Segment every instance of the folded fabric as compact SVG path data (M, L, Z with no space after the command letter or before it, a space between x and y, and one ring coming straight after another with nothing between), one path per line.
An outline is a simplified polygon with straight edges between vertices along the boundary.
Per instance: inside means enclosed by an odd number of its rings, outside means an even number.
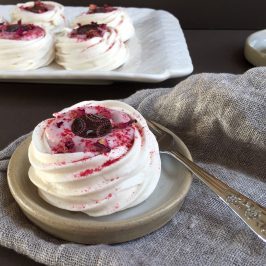
M9 159L16 147L27 137L23 136L0 152L0 244L28 256L36 261L50 265L262 265L266 260L266 245L203 184L196 179L193 181L191 189L181 209L166 226L157 231L139 239L122 244L89 246L71 243L54 238L39 229L27 220L12 197L9 191L6 178L6 171ZM195 162L230 185L266 207L266 181L265 177L266 167L265 161L266 155L266 67L251 69L242 75L222 74L203 74L193 75L173 88L153 89L140 91L125 100L137 109L147 118L158 121L173 130L186 144L190 150Z

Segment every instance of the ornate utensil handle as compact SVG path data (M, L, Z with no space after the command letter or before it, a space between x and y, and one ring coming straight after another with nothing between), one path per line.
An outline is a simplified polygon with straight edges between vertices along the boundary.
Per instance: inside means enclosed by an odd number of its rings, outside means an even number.
M260 205L254 201L243 195L226 184L214 176L208 173L191 161L182 155L175 151L169 151L163 153L166 153L174 157L189 169L193 173L203 182L216 194L245 222L250 228L253 231L266 243L266 208Z

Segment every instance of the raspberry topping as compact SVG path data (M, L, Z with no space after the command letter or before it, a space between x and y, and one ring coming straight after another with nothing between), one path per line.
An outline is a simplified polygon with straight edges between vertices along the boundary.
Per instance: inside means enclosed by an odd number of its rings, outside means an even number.
M57 154L61 153L88 152L87 157L97 156L99 154L106 154L120 146L123 152L130 149L134 142L136 129L138 131L138 126L133 123L138 122L132 119L126 112L110 109L100 106L89 106L79 107L68 111L64 113L60 113L54 114L55 118L46 122L45 131L45 135L52 152Z
M59 129L63 124L63 121L59 121L61 122L57 122L56 124Z
M40 27L32 24L22 24L19 20L17 24L6 24L0 25L0 39L17 40L32 40L37 38L42 37L45 35L45 31Z
M73 29L71 33L70 32L70 37L73 38L85 39L90 39L96 37L103 37L104 34L107 30L107 25L105 24L99 24L92 22L91 24L81 25L78 26L78 28Z
M92 5L89 5L89 11L87 12L88 14L101 13L107 13L112 12L118 9L116 8L106 4L102 6L98 6L94 4L90 4Z
M50 10L49 6L40 1L35 1L33 6L22 6L21 8L30 12L40 14L44 13Z
M69 140L65 142L65 146L68 150L72 150L73 149L75 145L73 141L71 140Z

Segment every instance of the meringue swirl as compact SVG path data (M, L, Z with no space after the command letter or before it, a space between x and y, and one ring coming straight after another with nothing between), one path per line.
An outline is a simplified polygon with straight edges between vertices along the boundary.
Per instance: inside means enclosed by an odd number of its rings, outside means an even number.
M54 118L43 121L34 129L28 154L31 165L29 172L29 178L38 188L39 194L44 200L54 206L71 211L80 211L91 216L105 216L135 206L148 198L154 190L160 177L161 165L157 141L149 129L144 118L135 109L124 103L117 101L86 101L78 104L54 114ZM112 131L94 138L84 138L74 134L71 128L74 121L84 115L100 121L102 119L109 119L112 125Z
M120 36L122 41L124 42L128 40L134 36L135 32L135 30L132 22L129 16L125 10L124 8L118 7L111 8L107 7L108 8L102 7L98 7L96 5L91 5L88 12L87 13L83 13L76 17L72 23L72 26L75 27L79 24L81 25L88 24L92 22L95 22L101 24L107 24L108 26L113 28L117 30ZM92 6L94 6L94 9L92 9ZM97 11L97 7L99 10L100 11Z
M7 23L5 22L7 21L3 18L5 17L0 16L0 25L3 24Z
M30 23L41 26L47 30L51 31L56 32L60 31L65 25L64 9L63 5L55 2L49 1L29 1L31 2L21 3L17 4L13 11L12 10L11 16L12 22L16 22L20 20L24 23Z
M127 60L129 55L127 47L121 40L116 30L110 28L103 24L99 25L95 23L81 26L73 30L69 29L65 29L64 31L57 35L56 44L56 62L60 65L69 70L89 70L94 71L101 70L106 71L113 70L123 65Z
M0 70L32 70L38 68L49 65L53 61L54 57L54 41L53 36L42 28L31 24L22 24L6 24L0 25Z

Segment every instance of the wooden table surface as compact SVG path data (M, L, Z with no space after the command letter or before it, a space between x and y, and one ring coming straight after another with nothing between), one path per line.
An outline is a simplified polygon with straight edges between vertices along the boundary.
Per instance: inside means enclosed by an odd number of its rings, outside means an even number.
M178 2L167 0L162 4L158 4L159 1L108 1L108 3L127 6L142 6L165 9L175 14L179 18L184 31L187 42L194 67L194 74L205 72L226 72L240 74L252 67L245 59L243 55L243 48L245 40L249 34L266 26L264 13L266 3L256 0L252 1L252 5L258 4L262 5L254 9L250 4L243 5L243 1L236 1L231 5L232 1L215 1L215 6L213 1L205 0L201 1L201 5L191 0ZM158 84L144 83L117 82L109 86L76 85L35 84L17 83L0 83L1 92L0 101L0 119L1 123L0 132L0 149L4 148L9 142L22 135L31 131L37 123L46 118L51 116L52 113L80 101L94 99L117 99L127 97L138 90L147 88L170 87L174 86L185 78L171 79ZM37 263L24 256L17 253L15 251L0 247L0 265L39 265ZM0 4L8 4L17 2L10 0L3 0ZM64 0L60 1L65 4L71 5L71 1ZM87 1L77 0L76 5L83 4ZM238 8L242 8L240 13ZM249 16L251 11L254 12Z

